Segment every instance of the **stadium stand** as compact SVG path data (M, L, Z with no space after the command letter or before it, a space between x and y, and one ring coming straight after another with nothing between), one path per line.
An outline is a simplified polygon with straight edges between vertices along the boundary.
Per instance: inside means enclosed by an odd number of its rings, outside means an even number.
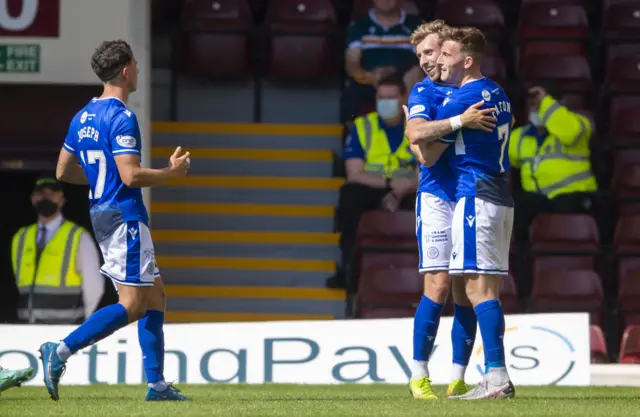
M203 1L172 1L175 9L154 0L154 39L171 35L169 64L154 69L154 165L162 162L178 140L193 149L193 175L154 192L151 210L160 263L168 283L170 321L248 320L345 317L344 292L322 288L324 280L335 271L338 238L333 229L334 206L342 179L334 176L334 165L341 148L342 128L336 124L346 24L367 11L370 0L344 1L233 0ZM594 115L597 127L592 144L601 195L607 202L616 233L602 233L595 218L568 214L538 217L532 225L531 244L513 248L513 275L504 280L503 305L508 312L539 311L589 311L596 328L592 328L593 361L605 362L609 352L621 362L632 362L640 357L640 333L638 312L640 260L636 230L640 213L640 71L640 22L637 2L621 0L586 1L578 0L426 0L406 2L407 10L424 18L444 17L452 23L479 25L488 32L494 48L483 65L486 73L505 86L517 110L523 107L525 88L540 80L553 79L563 88L567 106ZM356 317L412 317L412 302L389 307L384 300L418 298L413 213L385 214L370 226L363 219L360 245L353 272L361 282L373 282L379 293L358 293L355 306ZM51 169L70 116L94 91L88 88L30 87L1 84L0 113L16 115L29 130L17 131L14 124L0 123L4 146L1 165L7 173L16 168L38 171ZM54 112L39 123L27 124L32 95ZM267 83L272 79L279 81L307 80L294 91ZM390 235L379 228L402 224L402 236ZM308 80L317 78L334 78L330 88ZM215 87L200 82L204 79L220 81ZM247 85L231 89L237 78ZM521 109L517 123L525 119Z

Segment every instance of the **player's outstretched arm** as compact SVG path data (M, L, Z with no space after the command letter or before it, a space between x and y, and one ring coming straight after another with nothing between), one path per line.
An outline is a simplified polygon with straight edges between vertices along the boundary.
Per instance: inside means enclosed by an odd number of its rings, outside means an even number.
M56 177L59 181L79 185L85 185L89 184L87 177L79 164L76 155L62 148L59 155L56 170Z
M458 130L463 127L488 131L492 131L495 127L496 117L493 115L495 108L479 109L485 102L481 101L471 106L461 114L443 120L431 121L424 119L415 118L407 121L406 134L412 144L436 141L440 138ZM407 106L403 106L407 120L409 116Z
M135 154L130 154L118 155L114 158L122 181L130 188L136 188L149 187L161 184L172 178L182 177L187 175L190 163L190 152L183 152L182 148L178 147L170 158L168 167L161 169L154 169L141 167L139 155Z

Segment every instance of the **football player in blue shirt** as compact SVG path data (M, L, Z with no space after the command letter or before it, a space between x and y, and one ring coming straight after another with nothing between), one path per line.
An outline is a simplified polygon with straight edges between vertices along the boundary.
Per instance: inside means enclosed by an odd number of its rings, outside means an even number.
M449 273L464 281L467 295L474 307L483 342L486 368L483 381L467 394L452 398L469 399L498 398L512 398L516 394L506 368L503 338L505 329L504 314L499 301L500 276L508 274L508 259L513 220L513 202L508 183L509 162L507 153L510 130L514 121L509 98L498 84L482 76L480 69L486 43L483 33L476 28L454 28L443 34L444 41L438 63L441 67L441 80L456 84L460 87L444 101L438 112L438 119L449 119L479 100L483 100L486 107L493 109L497 119L496 128L489 133L464 128L445 136L438 141L427 146L425 160L428 166L447 153L450 145L454 153L448 160L456 178L456 203L452 225L452 248ZM452 123L457 125L461 122L454 119Z
M151 169L141 167L141 136L136 116L126 105L129 95L136 90L138 73L137 62L130 47L124 40L104 41L95 51L91 60L92 69L104 84L102 97L92 99L72 120L59 157L56 176L59 180L74 184L88 184L92 226L104 258L101 272L112 279L119 293L119 303L108 306L97 311L59 343L49 342L42 344L40 350L46 388L54 401L59 399L58 385L69 357L78 351L103 339L129 323L138 321L139 340L143 354L143 364L149 387L146 396L146 401L187 400L176 388L166 382L163 375L164 353L163 323L166 300L163 284L156 264L147 211L142 199L141 188L161 184L169 179L186 175L190 164L189 153L178 148L171 157L167 169Z
M448 273L451 248L451 226L455 203L455 180L446 156L431 167L420 166L420 179L416 204L416 230L419 252L419 271L424 274L424 292L414 317L413 344L413 360L411 364L410 388L415 399L437 399L436 394L432 390L428 367L428 359L433 349L441 314L449 294L450 282ZM417 83L412 90L408 102L407 132L410 139L417 143L412 146L412 151L424 163L420 149L428 138L414 135L419 129L432 127L440 122L435 122L438 107L458 86L440 83L440 71L437 65L441 44L440 32L448 29L443 20L435 20L419 27L412 35L411 40L414 45L422 68L427 75L424 81ZM469 389L464 382L464 376L473 347L477 325L475 313L465 293L463 283L456 281L453 286L454 306L454 320L451 334L453 353L453 372L447 395L462 395ZM461 117L469 127L490 131L494 128L492 110L477 110L483 103L472 103L471 109L464 109ZM453 131L451 123L445 122L445 133ZM430 139L438 139L437 134Z

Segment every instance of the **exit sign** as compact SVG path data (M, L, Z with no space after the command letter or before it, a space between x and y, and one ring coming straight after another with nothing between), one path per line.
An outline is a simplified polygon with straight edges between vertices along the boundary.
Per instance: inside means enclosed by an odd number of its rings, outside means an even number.
M40 45L34 44L0 44L0 73L40 73Z

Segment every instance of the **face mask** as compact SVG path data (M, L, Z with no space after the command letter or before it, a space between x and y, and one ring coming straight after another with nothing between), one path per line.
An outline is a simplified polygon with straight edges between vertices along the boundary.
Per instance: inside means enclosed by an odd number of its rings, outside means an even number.
M378 99L376 105L376 110L379 115L382 119L388 120L392 120L399 116L399 103L397 99Z
M538 112L535 112L533 111L529 113L529 121L536 127L542 126L543 124L539 116Z
M58 210L58 204L50 200L46 199L43 199L35 204L35 208L38 215L45 217L53 216Z

